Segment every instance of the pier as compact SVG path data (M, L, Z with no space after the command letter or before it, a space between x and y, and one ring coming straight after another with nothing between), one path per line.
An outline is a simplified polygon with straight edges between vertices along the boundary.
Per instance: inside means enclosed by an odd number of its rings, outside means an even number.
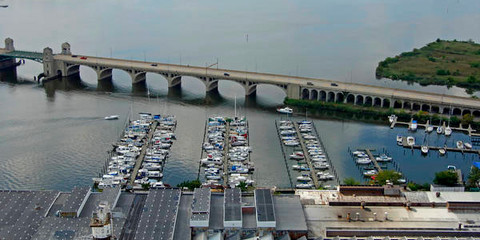
M228 121L226 121L226 130L224 143L223 166L223 181L224 185L227 185L228 183L228 177L229 173L228 170L229 166L228 161L228 157L230 146L230 122Z
M135 166L130 177L129 185L133 185L139 170L143 163L147 148L148 148L151 143L151 140L156 129L158 125L158 122L154 120L147 136L146 142L147 143L143 145L142 148L140 155L137 158L137 162L136 160Z
M319 143L324 152L324 153L332 171L335 177L337 184L340 184L340 179L339 181L338 175L331 160L325 147L322 140L321 139L319 135L316 127L313 121L312 122L312 128L315 133L315 137L316 136Z
M296 133L303 151L305 160L307 164L310 169L311 176L316 189L318 189L320 186L318 179L312 164L306 147L304 141L303 137L300 132L297 122L293 122L294 128L295 126Z
M461 123L458 127L449 127L454 131L465 132L470 136L480 137L480 133L474 133L477 131L470 126L470 123L467 128L464 128ZM395 117L393 122L389 125L392 130L397 124L400 125L406 125L408 128L414 119L413 118L408 122L397 121L397 117ZM437 125L430 125L430 121L428 119L425 124L417 123L417 128L421 127L425 129L429 126L431 126L435 129L441 126ZM442 124L443 129L445 129L446 125L444 121Z
M381 170L382 172L383 170L378 163L376 159L371 152L370 149L365 149L365 151L369 157L370 159L373 163L375 167L380 174Z
M282 141L280 131L278 125L277 120L275 120L275 125L281 148L282 154L284 159L285 165L289 179L290 185L292 189L295 189L292 181L292 177L289 169L287 155L285 152L284 145Z
M455 148L451 147L447 147L431 146L427 146L429 150L434 150L445 149L446 152L455 152L468 153L479 154L480 156L480 150L476 149ZM405 148L417 149L421 149L421 145L417 145L409 146L406 142L406 140L403 140L402 145Z

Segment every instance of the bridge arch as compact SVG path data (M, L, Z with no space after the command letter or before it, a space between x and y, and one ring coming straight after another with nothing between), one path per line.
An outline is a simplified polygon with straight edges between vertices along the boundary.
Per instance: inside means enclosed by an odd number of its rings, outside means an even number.
M335 102L335 92L328 92L327 98L327 102Z
M266 83L260 83L256 85L257 91L256 89L257 93L255 96L255 102L265 105L277 105L283 103L283 102L286 96L287 98L286 86L282 85L277 85Z
M236 81L232 80L220 79L218 82L218 92L223 96L230 98L234 98L234 96L235 96L239 97L248 95L248 82L244 81Z
M403 109L406 109L411 110L412 108L412 104L411 103L406 101L406 102L403 103Z
M319 100L322 101L326 101L327 99L327 95L326 91L321 90L319 93Z
M447 107L444 107L442 113L443 114L447 115L451 115L452 113L451 112L451 108Z
M79 67L80 77L81 81L88 85L89 85L93 86L97 84L97 74L94 68L91 67L87 65L82 65Z
M313 100L318 100L318 91L314 89L312 91L311 89L311 94L310 99Z
M431 108L432 107L428 104L422 104L421 109L421 110L426 112L430 112Z
M342 92L338 92L336 95L336 102L340 103L344 102L344 94Z
M452 115L460 116L462 112L463 111L459 108L454 108L452 112Z
M373 100L371 96L366 96L365 99L365 101L364 105L372 106L373 104Z
M402 101L398 100L395 100L394 103L393 107L398 109L403 108L404 104L403 105Z
M375 97L373 101L373 106L381 107L382 105L382 99L378 97Z
M417 103L413 103L412 106L412 110L417 111L421 109L421 105Z
M364 103L364 97L361 95L357 95L355 100L355 104L358 105L363 105Z
M347 97L347 103L355 104L355 96L352 94L348 94Z
M382 107L385 108L390 108L390 100L388 99L383 99Z
M305 89L302 90L302 99L307 100L305 99L309 99L309 94L310 94L309 90L305 88Z
M430 112L433 113L439 113L440 111L440 107L438 106L433 105L432 107L431 105L431 109Z
M475 117L480 117L480 111L476 110L472 112L472 115Z
M470 114L471 116L472 112L470 110L466 109L464 111L463 109L462 116L465 116L466 114Z

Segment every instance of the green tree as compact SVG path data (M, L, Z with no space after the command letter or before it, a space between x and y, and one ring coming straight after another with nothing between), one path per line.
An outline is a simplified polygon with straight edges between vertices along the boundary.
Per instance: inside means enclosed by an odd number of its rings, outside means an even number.
M192 180L190 181L185 181L177 185L177 187L181 188L186 187L190 190L195 190L193 189L201 187L201 182L198 180Z
M449 186L453 186L458 183L457 182L458 179L457 172L449 170L445 170L447 171L443 171L435 173L435 177L433 181L436 184L444 185Z
M394 184L398 184L398 181L401 177L401 173L397 172L393 170L383 170L376 175L374 182L377 184L381 185L385 185L387 181Z
M474 116L470 114L466 114L464 115L463 116L461 122L463 125L467 125L472 123L474 119Z
M248 186L246 182L245 181L241 181L239 184L239 186L238 186L241 190L242 191L246 191Z
M472 167L467 180L467 186L471 188L479 187L480 175L480 169L474 166L472 166Z
M361 183L353 178L351 177L347 178L346 177L343 181L343 184L346 185L360 185Z

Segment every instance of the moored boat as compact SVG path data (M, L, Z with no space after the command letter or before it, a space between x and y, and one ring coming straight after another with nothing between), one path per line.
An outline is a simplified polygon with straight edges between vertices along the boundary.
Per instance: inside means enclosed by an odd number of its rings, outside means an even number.
M418 126L418 125L416 120L412 120L410 124L409 125L409 130L412 131L416 131Z
M407 142L408 146L412 146L415 145L415 138L412 136L408 136L407 138Z
M285 108L279 108L278 107L277 112L285 114L291 114L293 113L293 109L292 109L288 107L283 107Z
M439 151L440 155L445 155L446 151L445 149L441 148L437 151Z
M457 141L456 144L457 148L462 149L464 148L464 144L463 141Z
M438 135L439 134L441 134L445 131L444 130L442 126L438 126L436 131Z
M447 126L444 131L445 136L450 136L452 133L452 128L451 130L450 126Z
M120 117L117 115L112 115L104 117L105 120L116 120Z
M470 143L464 142L464 145L466 149L472 149L472 145Z
M422 154L428 154L429 149L428 146L424 145L423 146L422 144L421 149Z

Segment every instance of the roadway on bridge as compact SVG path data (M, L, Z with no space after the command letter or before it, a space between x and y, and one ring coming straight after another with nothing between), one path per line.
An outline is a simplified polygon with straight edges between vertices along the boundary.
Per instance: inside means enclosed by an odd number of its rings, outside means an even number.
M290 76L265 73L261 73L233 70L200 67L139 61L78 55L74 57L70 55L64 55L58 54L53 57L61 61L72 64L95 66L101 66L115 69L134 70L146 72L161 73L168 73L182 76L203 77L207 77L215 79L221 79L237 81L250 81L255 83L279 85L296 84L306 88L329 91L344 92L348 92L354 94L361 94L365 96L379 97L406 100L406 101L419 102L455 107L464 107L476 109L480 109L480 101L472 98L438 94L418 91L389 88L355 83L345 83L322 79ZM6 53L5 49L0 49L0 55ZM338 86L331 86L334 82ZM230 76L224 76L226 72ZM80 59L84 57L87 59Z

